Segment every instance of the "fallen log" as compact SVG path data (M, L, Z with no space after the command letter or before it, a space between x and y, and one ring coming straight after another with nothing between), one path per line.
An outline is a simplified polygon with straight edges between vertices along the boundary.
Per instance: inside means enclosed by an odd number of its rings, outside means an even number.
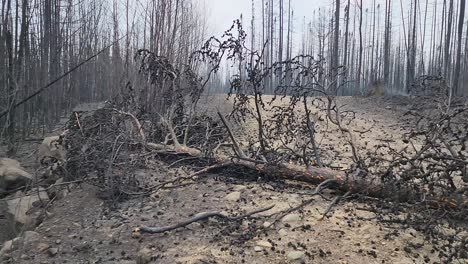
M213 168L218 168L226 166L240 166L251 169L264 174L289 180L304 182L317 185L329 180L335 182L330 188L349 194L359 194L375 198L388 199L399 202L417 203L426 205L432 208L446 208L457 210L468 208L468 201L463 194L454 195L449 197L426 197L424 193L416 193L414 189L409 186L405 186L398 182L383 182L380 178L369 176L363 177L357 173L347 173L328 168L309 166L301 166L289 163L271 163L260 160L255 160L247 157L239 146L235 138L229 125L222 114L218 112L220 118L227 130L232 142L232 145L235 155L234 157L216 154L214 160L220 166L210 166ZM175 139L175 145L170 145L151 143L144 143L148 149L161 153L181 155L186 155L194 157L203 157L203 153L197 149L188 147L181 144ZM135 127L141 127L135 117ZM208 172L208 169L202 172ZM172 128L168 126L169 130Z

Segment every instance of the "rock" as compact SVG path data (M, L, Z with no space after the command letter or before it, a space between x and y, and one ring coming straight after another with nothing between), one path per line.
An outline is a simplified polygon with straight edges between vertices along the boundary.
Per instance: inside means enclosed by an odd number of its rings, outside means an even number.
M23 235L22 236L23 243L26 245L29 245L38 241L41 239L41 235L38 233L34 231L25 231Z
M261 240L262 241L258 241L256 244L257 246L265 248L271 248L272 246L272 244L270 242Z
M241 192L237 191L233 192L224 197L225 200L234 202L239 200L241 195Z
M283 237L287 236L289 232L288 231L284 229L280 229L278 232L278 234L282 237Z
M140 236L142 236L140 231L138 230L140 229L135 229L134 231L133 229L132 236L133 239L138 239L142 237Z
M258 246L255 246L254 249L255 252L261 252L263 250L262 247Z
M151 262L153 254L153 252L151 249L144 247L146 248L141 249L138 253L136 263L139 264L146 264Z
M252 223L248 220L244 220L246 219L242 220L241 226L242 230L247 230L249 229L249 225Z
M247 187L244 185L235 185L233 189L235 190L233 191L242 191L246 190Z
M296 223L300 221L301 219L300 215L298 214L289 214L285 216L281 219L282 223L287 223L291 224L292 223Z
M406 233L413 235L411 236L416 236L417 232L418 233L415 229L411 228L408 228L406 231Z
M6 241L10 240L17 236L17 232L19 231L16 227L16 226L13 215L10 214L8 210L8 206L6 201L0 201L0 216L4 217L0 217L0 246Z
M35 190L30 193L26 195L21 192L17 192L14 197L18 197L19 198L14 198L7 201L9 213L14 216L14 219L16 223L22 226L27 230L37 226L44 219L41 219L42 215L40 210L33 210L44 205L50 200L47 194L43 189L38 189L40 190Z
M0 158L0 193L7 190L13 190L27 185L32 182L33 177L30 173L26 172L24 168L22 168L19 162L15 160L7 158Z
M263 227L267 228L271 226L273 224L271 223L266 221L266 222L263 223Z
M333 218L340 220L346 219L348 216L348 214L343 211L339 210L335 211L333 214Z
M302 259L305 255L305 253L301 251L292 251L287 254L287 257L292 260L297 260Z
M62 144L62 140L61 136L53 136L49 137L45 137L38 149L37 156L37 161L39 164L48 166L58 161L65 161L66 152L64 147Z
M423 245L424 243L424 239L421 234L417 231L411 228L408 228L401 236L401 238L406 242L410 242L414 244L418 244Z
M37 246L37 251L40 252L44 252L50 248L50 246L48 244L44 243L39 243Z
M458 231L454 229L446 226L442 226L440 227L439 228L439 232L444 235L449 237L457 235Z
M0 250L0 258L4 256L6 254L10 253L12 251L13 247L13 240L10 240L5 242Z
M8 158L0 158L0 166L12 167L21 168L20 162L16 160Z
M72 249L76 252L88 253L92 251L93 250L93 246L89 243L86 241L84 241L84 242L74 246L73 247Z
M468 240L468 231L463 231L459 233L458 232L457 237L458 237L462 240Z
M289 195L288 199L291 204L296 204L301 202L300 196L297 194L293 194Z
M51 196L52 197L56 197L56 199L62 199L66 197L69 193L68 187L69 188L74 186L72 184L66 185L59 185L61 184L65 181L64 180L63 178L60 178L55 181L55 183L49 188L48 192Z
M48 253L49 256L52 257L56 256L58 253L58 248L49 248Z
M373 212L362 210L356 210L355 212L357 217L368 219L372 219L372 218L376 217L376 214Z

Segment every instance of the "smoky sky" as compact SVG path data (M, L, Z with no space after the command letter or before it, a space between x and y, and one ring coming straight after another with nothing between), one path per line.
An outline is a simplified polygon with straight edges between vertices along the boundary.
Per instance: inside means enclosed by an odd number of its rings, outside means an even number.
M231 22L242 14L244 19L244 24L249 25L248 31L250 31L250 23L252 11L252 0L200 0L204 2L208 17L208 29L211 34L219 35L233 23ZM303 24L312 20L314 12L318 12L319 9L327 13L330 19L332 15L331 11L335 4L334 0L291 0L291 4L294 15L293 29L296 39L301 33ZM393 12L392 16L394 17L393 26L396 31L399 29L401 17L406 17L409 6L412 0L397 0L393 1ZM254 18L259 22L261 18L261 0L253 0L256 17ZM364 10L368 10L370 14L373 9L373 0L363 0ZM380 5L381 14L383 20L385 9L385 0L376 0L376 5ZM342 21L344 16L344 8L347 4L349 0L340 0L342 13L341 12ZM357 3L361 3L361 0L350 0L351 12L353 11ZM433 2L438 0L430 0L428 5L429 15L431 13ZM287 9L289 0L284 0L285 10ZM278 10L278 0L275 0L275 9ZM418 8L424 10L424 5ZM402 15L401 6L404 10Z
M240 17L241 13L245 20L250 22L252 11L252 0L205 0L208 13L208 22L210 33L219 34L229 27L232 23L232 21ZM295 24L302 24L297 22L304 17L312 17L314 9L318 10L319 7L331 7L332 1L328 0L291 0L292 9L294 10ZM261 0L254 0L254 7L257 21L262 18L259 15L261 14ZM288 0L285 1L285 9L287 8Z

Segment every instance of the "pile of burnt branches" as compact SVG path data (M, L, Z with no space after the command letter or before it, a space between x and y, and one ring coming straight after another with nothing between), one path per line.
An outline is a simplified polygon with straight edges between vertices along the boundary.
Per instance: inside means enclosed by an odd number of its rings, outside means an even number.
M225 134L220 122L206 116L195 116L192 123L190 136L187 141L189 145L183 145L179 143L178 138L182 137L183 130L177 125L173 131L172 126L168 127L163 123L153 123L148 120L139 119L132 113L119 110L121 101L112 101L103 108L92 112L75 112L70 116L63 142L68 154L64 167L67 172L67 181L84 180L100 187L104 197L115 199L150 193L155 191L147 180L135 175L135 171L142 169L150 169L156 159L161 159L172 164L167 166L183 165L183 160L198 160L206 166L212 164L214 153L220 143L224 140ZM134 106L129 109L138 109ZM181 178L174 181L185 179Z
M69 119L67 126L67 131L64 140L64 144L67 151L67 157L65 165L69 181L80 180L87 180L102 188L109 197L116 198L130 192L134 192L140 188L139 184L135 179L133 173L136 169L145 165L143 155L142 149L144 138L139 132L139 128L135 129L134 116L113 108L109 104L105 107L93 112L74 112Z
M405 114L407 121L411 126L411 130L403 135L402 143L403 147L399 149L388 143L379 145L374 153L368 154L366 158L366 164L372 174L380 177L384 184L413 189L412 195L418 201L423 202L430 197L446 197L438 202L449 208L460 207L467 208L468 186L468 163L467 159L468 153L467 149L468 143L468 104L464 101L454 101L449 97L441 97L426 99Z

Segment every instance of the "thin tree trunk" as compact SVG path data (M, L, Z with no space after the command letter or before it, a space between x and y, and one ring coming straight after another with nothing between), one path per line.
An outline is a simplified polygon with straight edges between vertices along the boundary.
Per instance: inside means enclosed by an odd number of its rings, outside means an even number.
M362 34L363 6L363 0L360 0L359 11L359 60L357 72L357 84L359 88L359 89L362 93L362 88L361 79L362 71L363 51L363 38Z
M453 10L453 0L450 0L449 5L448 17L447 22L447 27L444 52L444 75L447 79L448 78L450 73L450 60L451 62L450 53L451 38L452 30Z
M465 8L466 0L460 0L460 9L459 14L458 29L457 50L455 70L454 72L452 84L453 93L454 95L458 95L460 91L459 90L459 86L460 70L462 57L461 54L462 46L463 24L464 24Z
M331 87L333 94L337 94L338 92L338 78L339 56L339 36L340 30L339 32L340 8L340 0L335 0L335 9L334 20L335 24L334 29L333 50L331 70L332 85Z

